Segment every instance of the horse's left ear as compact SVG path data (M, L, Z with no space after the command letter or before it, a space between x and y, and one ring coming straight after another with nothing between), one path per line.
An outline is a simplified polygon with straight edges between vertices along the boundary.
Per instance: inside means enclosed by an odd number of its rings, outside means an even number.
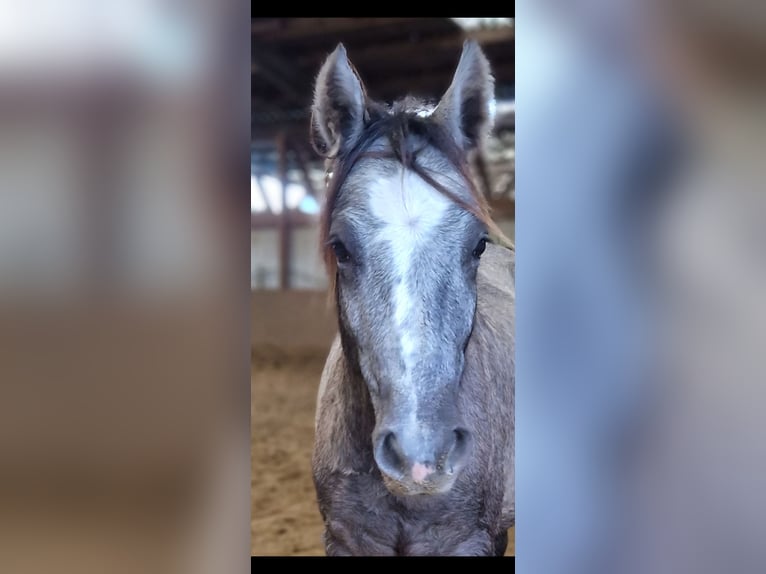
M356 143L364 128L366 96L364 87L355 69L348 59L345 47L340 43L331 55L327 58L316 79L311 125L311 141L316 151L323 157L335 155L349 149Z
M464 150L470 150L478 147L491 131L494 120L493 106L494 100L494 82L489 63L476 41L464 41L462 54L451 84L435 109L432 117L443 124L453 136L457 144Z

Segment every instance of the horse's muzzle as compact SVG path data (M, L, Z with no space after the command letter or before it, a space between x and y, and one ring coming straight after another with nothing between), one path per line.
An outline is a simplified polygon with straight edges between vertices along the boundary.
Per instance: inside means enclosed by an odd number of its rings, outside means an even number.
M424 433L398 432L388 428L376 433L373 442L375 460L389 487L393 486L398 494L434 494L446 492L450 489L461 470L465 467L472 448L472 435L467 429L459 428L441 432L435 431Z

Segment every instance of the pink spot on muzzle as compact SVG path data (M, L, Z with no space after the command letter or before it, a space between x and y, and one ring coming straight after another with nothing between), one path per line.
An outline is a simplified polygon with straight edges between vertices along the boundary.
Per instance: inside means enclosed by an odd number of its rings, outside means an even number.
M415 463L412 468L412 477L415 483L421 483L430 475L434 472L434 468L420 463Z

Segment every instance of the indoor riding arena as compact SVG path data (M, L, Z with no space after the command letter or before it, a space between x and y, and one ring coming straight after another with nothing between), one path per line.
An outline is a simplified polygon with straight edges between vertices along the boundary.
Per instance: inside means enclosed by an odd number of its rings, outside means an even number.
M515 216L514 137L514 32L513 19L385 18L252 18L251 233L251 452L252 458L251 551L254 556L324 555L323 530L311 473L315 407L320 375L331 343L337 331L337 321L319 248L319 211L324 199L326 173L323 162L310 146L309 131L314 80L327 57L341 41L371 97L386 102L411 94L438 100L450 84L466 38L476 39L490 62L495 79L495 123L491 139L471 165L475 181L489 203L494 221L513 240ZM514 536L511 528L506 555L515 554Z

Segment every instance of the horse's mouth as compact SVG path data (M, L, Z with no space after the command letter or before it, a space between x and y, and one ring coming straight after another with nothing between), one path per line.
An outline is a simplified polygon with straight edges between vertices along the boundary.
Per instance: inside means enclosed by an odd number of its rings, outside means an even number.
M416 496L421 497L425 497L445 494L451 490L456 478L455 474L441 474L428 478L421 482L416 482L404 476L393 477L381 472L384 484L389 492L395 496L406 497Z

